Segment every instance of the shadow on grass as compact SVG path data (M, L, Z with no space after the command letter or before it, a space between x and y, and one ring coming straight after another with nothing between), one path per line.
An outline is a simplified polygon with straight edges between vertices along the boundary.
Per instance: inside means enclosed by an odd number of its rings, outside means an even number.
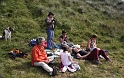
M44 70L41 66L37 67L35 66L31 66L31 62L23 62L22 64L14 66L12 66L13 70L17 70L23 73L20 74L30 74L39 75L43 77L50 77L48 72ZM54 64L49 64L50 67L56 66L59 67L59 63L52 63Z

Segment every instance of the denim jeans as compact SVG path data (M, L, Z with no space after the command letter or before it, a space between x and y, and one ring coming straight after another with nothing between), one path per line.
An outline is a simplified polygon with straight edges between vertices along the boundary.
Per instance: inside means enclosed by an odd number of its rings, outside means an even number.
M54 37L54 30L52 29L48 29L46 30L47 34L47 48L52 49L53 48L53 44L52 41Z

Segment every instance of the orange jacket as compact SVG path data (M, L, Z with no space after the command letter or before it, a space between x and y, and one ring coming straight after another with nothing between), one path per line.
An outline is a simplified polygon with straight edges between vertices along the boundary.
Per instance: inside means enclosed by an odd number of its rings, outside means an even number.
M32 48L31 59L32 66L34 66L34 62L45 62L43 61L48 60L48 58L43 46L41 47L41 51L38 45L37 45Z

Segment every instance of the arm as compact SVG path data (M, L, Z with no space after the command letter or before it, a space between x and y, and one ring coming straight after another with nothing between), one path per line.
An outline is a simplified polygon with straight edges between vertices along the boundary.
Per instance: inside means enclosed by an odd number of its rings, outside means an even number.
M97 47L96 40L95 41L95 47Z
M62 62L61 59L61 55L59 55L60 60L60 64Z
M82 58L82 59L87 57L90 53L90 51L88 54L81 56L78 52L77 56L80 58Z
M43 54L45 55L42 57L41 56L41 51L39 49L35 48L32 50L33 61L34 60L36 62L45 62L47 59L48 61L47 54ZM40 57L40 58L39 59L39 57Z
M88 40L87 48L85 49L90 50L90 46L91 40Z
M56 22L52 21L54 20L47 17L46 20L45 20L47 25L54 24Z
M64 40L60 37L59 40L61 44Z
M72 62L71 56L68 56L69 61Z
M39 62L40 60L38 57L38 51L35 49L33 49L32 52L33 59L35 62Z
M66 42L68 42L68 37L66 36L65 40L66 38Z

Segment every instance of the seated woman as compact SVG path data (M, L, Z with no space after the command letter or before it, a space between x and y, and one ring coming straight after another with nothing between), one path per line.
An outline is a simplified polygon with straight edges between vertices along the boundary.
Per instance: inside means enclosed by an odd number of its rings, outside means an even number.
M100 48L97 48L96 39L97 39L97 35L95 34L93 35L92 35L90 39L89 38L88 43L86 49L87 51L91 51L95 48L99 49L100 51Z
M62 34L59 38L60 43L61 43L65 42L63 41L68 42L68 38L66 34L66 31L62 31Z
M106 55L106 53L104 52L104 50L101 50L100 48L97 48L97 46L96 46L96 38L97 38L97 35L92 35L92 37L88 40L87 48L86 48L86 51L89 51L87 54L84 54L84 52L77 50L73 49L73 51L74 51L76 56L78 56L79 58L87 59L87 60L94 60L96 64L102 64L99 59L100 54L102 56L106 59L106 61L110 61L110 58ZM83 55L84 54L84 55Z
M95 63L98 64L102 64L99 59L99 55L102 55L106 60L107 61L111 60L108 58L110 57L107 57L106 53L102 51L100 51L96 48L89 52L87 52L83 50L77 48L73 48L72 51L74 54L76 56L81 59L94 60Z
M62 73L63 71L63 73L67 70L71 72L75 72L75 71L80 69L80 65L79 67L78 63L74 62L71 57L71 54L69 52L69 47L68 46L64 46L62 47L63 51L60 55L61 56L59 56L61 60L61 64L60 69ZM78 66L76 68L73 66L74 64Z
M62 31L62 34L59 38L60 44L60 48L64 47L62 46L67 46L72 47L74 44L71 42L69 42L69 39L67 35L66 36L66 31Z

